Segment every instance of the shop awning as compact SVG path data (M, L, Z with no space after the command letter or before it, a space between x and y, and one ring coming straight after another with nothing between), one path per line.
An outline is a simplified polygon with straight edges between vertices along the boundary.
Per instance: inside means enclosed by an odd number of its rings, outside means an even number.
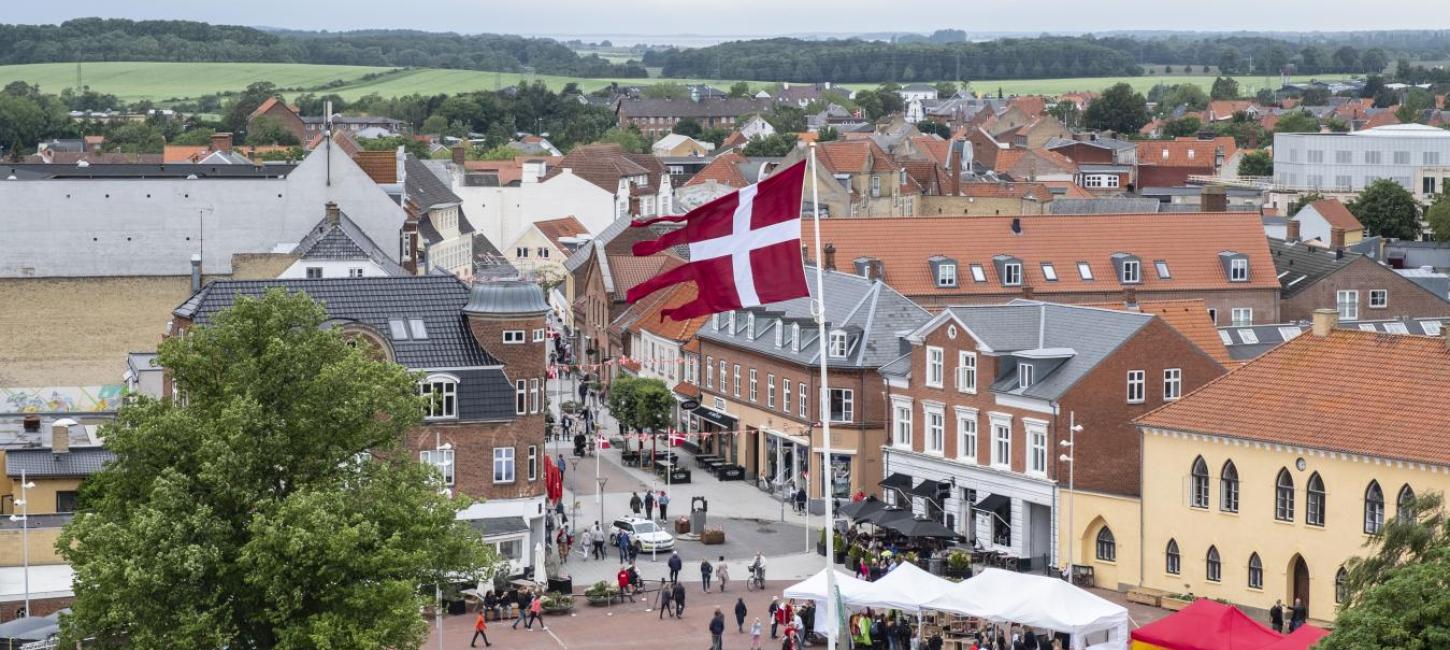
M900 473L892 473L885 479L878 483L879 486L890 489L897 489L909 493L912 487L913 479L908 475Z
M691 412L700 418L717 426L724 430L733 431L736 429L738 422L737 418L724 414L709 408L702 405Z
M911 494L928 498L934 501L938 498L940 488L943 484L934 480L926 479L910 490Z
M989 512L997 512L1005 508L1010 507L1010 498L999 494L991 494L974 505L974 509Z

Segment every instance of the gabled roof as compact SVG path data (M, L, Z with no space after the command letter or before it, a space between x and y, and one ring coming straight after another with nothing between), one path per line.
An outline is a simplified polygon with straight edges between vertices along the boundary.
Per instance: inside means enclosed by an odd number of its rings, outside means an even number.
M409 155L404 163L405 179L405 193L425 210L460 205L463 201L433 171L414 156Z
M6 476L18 480L23 472L27 479L40 478L65 478L88 477L100 471L108 463L116 459L112 452L102 447L72 447L68 452L55 453L50 449L10 449L4 453Z
M684 184L688 186L701 184L711 181L738 188L744 187L750 183L739 169L739 165L750 160L744 156L733 151L729 151L716 157Z
M1032 149L1012 148L997 150L994 167L994 171L1022 180L1030 180L1040 175L1053 174L1074 174L1077 168L1071 159L1059 153L1043 149Z
M248 117L249 122L252 119L265 114L274 107L279 105L291 112L296 113L296 110L282 102L276 95L269 97L260 104Z
M1136 305L1126 305L1122 303L1105 303L1088 305L1112 309L1140 312L1157 316L1196 345L1221 365L1231 367L1237 363L1228 350L1208 312L1205 301L1201 299L1183 299L1177 300L1142 301Z
M1199 168L1214 166L1217 153L1221 150L1225 161L1232 157L1237 149L1235 141L1232 137L1225 136L1206 140L1194 138L1179 138L1171 141L1163 140L1142 141L1138 143L1137 159L1140 165Z
M1041 292L1120 292L1125 285L1119 283L1113 255L1124 253L1138 256L1142 263L1142 282L1136 285L1139 290L1253 289L1279 288L1258 213L1176 213L1061 216L871 218L821 220L822 242L836 246L836 260L850 260L867 255L884 261L884 278L893 288L912 296L976 294L1017 295L1022 287L1004 286L993 257L1010 255L1022 261L1023 283ZM958 287L938 288L927 259L939 255L954 259L958 265ZM1232 251L1250 258L1250 277L1248 282L1230 282L1220 253ZM1053 263L1058 280L1047 280L1040 265L1044 262ZM1087 281L1078 274L1077 262L1087 263L1094 277ZM1159 278L1154 262L1166 261L1171 278ZM985 282L973 282L969 266L981 265ZM802 238L816 260L811 237ZM1021 233L1013 233L1012 222L1018 222Z
M899 168L889 154L871 139L840 140L817 144L817 153L820 164L833 174L884 173L897 172Z
M557 248L562 251L570 251L571 247L560 240L567 237L576 237L588 234L588 230L578 219L571 215L561 218L536 222L532 225Z
M398 276L408 275L407 271L393 260L344 213L339 213L338 222L332 225L325 216L293 250L293 254L304 260L369 260L391 275Z
M1442 338L1335 329L1324 336L1303 334L1180 399L1138 418L1140 426L1242 439L1445 466L1450 464L1450 411L1444 408L1445 385L1450 385L1450 348Z
M651 184L658 182L658 175L664 169L653 156L626 153L619 144L585 144L574 148L551 168L542 180L546 181L562 173L565 169L611 193L618 192L619 178L649 175Z
M1359 221L1347 208L1343 203L1336 199L1323 199L1312 203L1306 207L1311 207L1333 227L1344 228L1346 232L1363 231L1363 226ZM1299 215L1295 214L1293 218L1297 221Z
M1276 239L1268 239L1269 246L1279 283L1282 288L1282 297L1287 299L1295 296L1336 271L1364 256L1355 253L1324 250L1309 246L1301 242L1288 242Z

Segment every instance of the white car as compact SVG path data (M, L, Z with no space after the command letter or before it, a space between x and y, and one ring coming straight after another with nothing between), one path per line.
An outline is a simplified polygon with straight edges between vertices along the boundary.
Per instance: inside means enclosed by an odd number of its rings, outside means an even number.
M653 521L641 518L619 519L612 523L610 531L610 542L612 546L617 546L617 538L620 531L628 532L634 546L641 552L666 551L673 549L675 541L672 535L666 532Z

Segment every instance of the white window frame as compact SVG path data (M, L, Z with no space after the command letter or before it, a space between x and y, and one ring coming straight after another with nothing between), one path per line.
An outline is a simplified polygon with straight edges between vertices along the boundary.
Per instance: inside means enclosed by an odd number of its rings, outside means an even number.
M526 414L528 409L527 386L527 380L523 379L519 379L515 381L515 397L516 415L522 415Z
M1048 439L1048 425L1046 421L1023 418L1024 426L1028 447L1028 454L1026 468L1026 474L1045 478L1047 471Z
M741 394L741 376L740 372L741 368L739 364L733 364L732 373L733 396L739 398Z
M542 411L542 396L541 383L540 379L535 378L530 380L530 412L536 414Z
M957 287L957 264L943 264L938 265L937 284L938 287Z
M420 462L436 469L442 477L445 486L454 487L456 477L455 473L456 467L453 449L438 449L434 450L420 450Z
M803 381L798 384L799 392L799 417L805 419L809 419L809 407L810 401L809 392L807 386Z
M843 358L847 357L849 340L846 332L839 330L834 330L829 333L829 356L832 358Z
M1244 258L1234 258L1230 260L1230 282L1244 282L1249 280L1249 261Z
M1022 283L1022 265L1017 262L1009 262L1003 264L1003 284L1006 286L1020 286Z
M786 378L782 378L781 410L788 415L791 411L792 405L792 389L791 391L792 382Z
M1359 316L1359 290L1348 289L1350 290L1338 290L1336 293L1336 308L1340 321L1349 321L1358 320Z
M1171 401L1179 399L1182 395L1182 372L1181 368L1168 368L1163 370L1163 401Z
M897 448L911 450L913 443L914 414L912 400L908 398L892 397L893 425L892 445Z
M969 268L974 282L986 282L986 276L984 268L980 265L976 264L972 264Z
M831 388L830 387L828 397L831 403L827 405L825 415L832 418L831 422L849 423L854 422L854 393L853 389ZM843 404L842 415L843 417L839 419L835 418L835 414L830 413L831 406L835 403L837 395L839 395Z
M1137 260L1124 260L1122 267L1122 276L1121 281L1125 284L1138 284L1142 282L1142 272L1141 261Z
M526 343L526 334L525 330L504 330L502 334L502 343L511 345Z
M493 484L512 483L516 481L516 455L514 447L496 447L493 451Z
M528 481L532 482L538 480L538 470L539 466L538 449L537 445L530 445L527 449L527 471Z
M935 388L942 388L944 384L944 349L937 346L927 346L926 351L926 373L925 382L928 387Z
M1388 290L1384 289L1371 289L1369 292L1369 298L1368 307L1371 309L1383 309L1387 308L1388 300Z
M451 375L434 374L428 376L418 384L418 392L420 396L433 397L424 408L424 420L433 420L456 419L458 415L457 387L459 382L458 378Z
M970 394L975 394L977 390L978 371L977 366L977 355L974 351L959 350L956 382L958 392Z
M538 328L533 330L532 339L533 342L541 342L545 341L546 337L546 329L542 328Z
M1144 370L1136 369L1127 371L1126 388L1126 400L1128 404L1141 404L1145 402L1146 388L1146 374Z
M362 267L349 267L348 272L348 278L360 278L365 277L365 269Z
M1050 262L1043 262L1040 266L1045 279L1053 283L1059 279L1054 265Z
M1012 418L1009 414L991 413L989 417L991 429L991 467L1011 471L1011 450Z
M1031 386L1033 382L1033 378L1034 368L1031 364L1019 363L1017 367L1018 373L1017 372L1019 388L1025 389Z
M748 370L749 383L748 398L751 403L758 403L758 379L757 370L753 368Z
M774 410L776 407L777 388L776 377L774 374L767 374L767 407Z
M924 419L924 449L925 453L938 456L945 456L945 413L944 406L940 404L927 404L923 403Z
M1077 269L1081 279L1087 281L1091 281L1095 279L1091 268L1091 265L1087 262L1080 261L1076 263Z
M978 462L979 446L979 437L978 410L972 409L957 406L956 411L958 439L957 452L958 459L974 463Z
M1233 327L1250 327L1253 323L1253 309L1245 307L1234 307L1231 311L1231 321L1230 325Z

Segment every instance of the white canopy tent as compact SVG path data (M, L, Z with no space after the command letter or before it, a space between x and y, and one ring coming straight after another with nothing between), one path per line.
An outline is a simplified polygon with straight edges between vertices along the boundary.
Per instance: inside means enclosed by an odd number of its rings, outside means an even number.
M1088 647L1121 649L1129 646L1129 621L1126 609L1059 579L988 568L973 578L956 585L944 594L923 604L923 608L952 612L1002 622L1009 622L1071 634L1073 650L1082 650Z
M814 623L814 631L821 636L836 636L839 623L838 619L839 615L835 617L826 615L825 602L827 598L827 571L834 571L835 585L840 598L842 607L850 607L849 603L873 584L858 579L841 571L828 567L809 578L786 588L782 593L786 599L811 600L815 602L817 614Z
M863 583L867 586L860 594L847 598L847 604L854 608L888 608L914 613L920 612L924 603L944 594L957 584L927 572L908 562L903 562L892 569L884 576L875 582Z

